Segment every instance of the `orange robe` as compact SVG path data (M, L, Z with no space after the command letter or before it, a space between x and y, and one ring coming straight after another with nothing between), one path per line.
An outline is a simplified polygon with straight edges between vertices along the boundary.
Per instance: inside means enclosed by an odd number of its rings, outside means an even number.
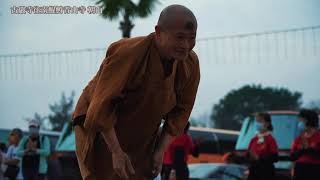
M112 163L111 154L102 138L99 132L108 130L114 126L121 148L130 156L136 175L130 179L142 180L147 178L151 173L152 154L154 149L158 130L162 119L165 119L166 131L174 136L182 134L189 117L194 104L200 77L199 63L196 55L192 50L186 60L182 61L174 60L172 73L166 78L158 51L155 45L155 36L153 32L152 34L142 37L123 39L110 45L105 58L97 74L89 83L84 90L78 101L73 115L73 119L77 117L85 115L85 119L84 126L75 126L76 140L76 152L80 169L83 179L88 179L109 180L119 179L113 170Z

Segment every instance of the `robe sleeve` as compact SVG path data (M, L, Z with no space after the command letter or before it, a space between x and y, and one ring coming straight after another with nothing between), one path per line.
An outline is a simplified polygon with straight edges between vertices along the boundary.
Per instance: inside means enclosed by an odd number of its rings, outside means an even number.
M98 132L102 131L106 132L110 130L114 125L117 119L116 112L115 114L117 102L119 102L119 99L123 98L123 91L127 82L128 78L132 75L134 64L134 60L126 55L122 55L119 57L120 52L116 53L109 53L101 66L99 71L97 75L92 82L88 83L95 87L89 88L92 91L90 99L91 99L90 104L87 111L86 118L84 125L85 128L94 130L94 131ZM108 50L112 48L112 45Z
M200 79L200 70L198 61L197 57L193 57L196 58L195 63L192 64L191 69L191 73L188 80L187 81L186 85L180 90L176 93L177 99L177 103L175 107L167 114L165 124L165 131L169 133L169 134L173 136L177 136L183 134L184 130L185 127L187 123L193 107L196 96L199 83Z
M98 71L91 81L88 84L83 90L83 91L77 102L75 110L72 115L72 120L74 120L82 116L84 117L86 116L88 107L91 101L91 98L94 91L99 77L103 68L104 63L106 63L106 61L111 54L114 53L115 49L117 43L112 43L107 50L107 52L105 57Z

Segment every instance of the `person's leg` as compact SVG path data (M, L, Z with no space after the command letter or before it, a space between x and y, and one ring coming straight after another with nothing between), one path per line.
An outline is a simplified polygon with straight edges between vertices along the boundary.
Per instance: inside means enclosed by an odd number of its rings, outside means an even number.
M259 173L259 179L264 180L276 179L275 178L275 169L273 164L267 164L267 165L260 167L259 171L260 175Z
M180 164L175 166L176 168L175 167L176 171L176 179L179 180L183 180L188 179L188 171L187 164Z
M23 178L25 180L32 180L32 174L30 173L32 173L30 169L26 168L23 168L22 172Z
M308 169L309 169L308 175L309 173L309 179L312 180L319 180L320 178L319 179L320 171L320 165L312 164L310 164Z
M250 166L249 168L249 172L248 179L246 180L253 180L257 179L257 170L255 166Z
M37 180L37 177L38 173L32 169L28 169L30 170L26 173L26 177L24 177L24 180Z
M170 165L166 165L164 164L162 168L161 175L161 179L164 180L169 180L169 177L171 172L172 166Z
M305 173L307 173L306 170L307 170L305 166L303 164L297 163L296 162L294 169L294 176L293 180L302 180L306 179L307 174Z
M38 180L44 180L45 178L45 174L38 174L37 179Z

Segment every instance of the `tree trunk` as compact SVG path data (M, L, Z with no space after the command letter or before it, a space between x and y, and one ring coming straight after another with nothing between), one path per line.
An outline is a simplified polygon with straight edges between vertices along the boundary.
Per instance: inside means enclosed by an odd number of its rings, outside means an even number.
M134 23L133 25L130 19L130 15L126 12L125 11L124 20L120 22L120 26L119 28L122 32L122 37L125 38L129 38L131 34L131 31L134 26Z

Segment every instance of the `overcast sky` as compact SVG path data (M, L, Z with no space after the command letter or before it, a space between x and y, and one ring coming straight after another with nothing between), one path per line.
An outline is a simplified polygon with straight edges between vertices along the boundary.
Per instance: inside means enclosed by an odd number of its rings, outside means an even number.
M28 14L24 15L11 14L10 8L14 6L39 6L43 5L80 6L94 5L94 1L72 0L0 0L0 54L14 54L88 48L105 48L112 42L121 38L121 33L118 29L118 21L110 21L93 14L59 15ZM320 0L163 0L156 7L151 16L144 19L134 19L135 26L132 32L132 36L146 35L153 31L160 12L165 7L171 4L181 4L191 8L198 20L198 31L197 38L215 37L217 36L261 32L276 30L282 30L320 25ZM305 104L314 100L319 100L320 84L319 72L320 62L318 57L295 61L260 63L223 64L209 63L206 58L200 59L202 76L198 96L192 116L199 117L204 114L209 114L213 104L217 102L232 89L238 88L246 84L262 84L263 86L284 87L294 91L299 91L303 93L303 100ZM27 80L2 80L0 91L0 128L7 128L19 127L26 130L26 124L23 118L30 117L36 112L44 115L48 114L48 104L58 101L62 91L70 95L71 90L75 90L77 98L90 77L80 79L43 81Z

